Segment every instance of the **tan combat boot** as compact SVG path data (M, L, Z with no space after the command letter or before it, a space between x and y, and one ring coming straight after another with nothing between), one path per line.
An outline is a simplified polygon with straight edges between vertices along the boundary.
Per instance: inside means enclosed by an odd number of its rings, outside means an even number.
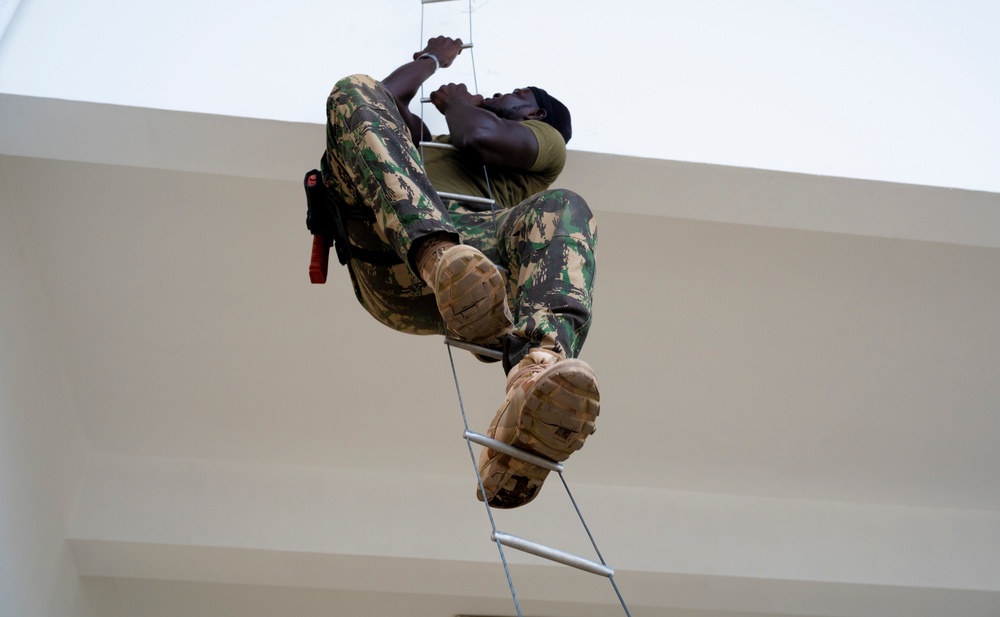
M600 406L598 386L593 370L583 361L563 358L552 351L538 348L531 351L508 375L507 394L487 433L489 437L559 462L581 448L587 436L593 433ZM548 474L548 470L484 447L479 460L479 470L489 505L500 508L513 508L526 504L536 496ZM483 501L483 496L477 489L477 497Z
M447 240L432 240L422 247L416 261L419 273L435 294L438 308L450 334L463 341L494 347L502 337L512 329L513 321L507 302L504 278L496 266L483 253L471 246L456 244Z

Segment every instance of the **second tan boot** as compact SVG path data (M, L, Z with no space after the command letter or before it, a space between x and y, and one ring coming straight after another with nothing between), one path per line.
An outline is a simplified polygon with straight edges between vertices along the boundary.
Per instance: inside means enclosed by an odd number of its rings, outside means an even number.
M531 351L508 375L507 394L487 433L489 437L561 463L582 447L586 438L593 433L600 408L600 395L594 371L585 362L575 359L565 359L550 350L538 348ZM547 475L548 470L484 447L479 460L479 469L488 502L492 507L513 508L526 504L536 497ZM477 496L481 501L485 497L477 489Z

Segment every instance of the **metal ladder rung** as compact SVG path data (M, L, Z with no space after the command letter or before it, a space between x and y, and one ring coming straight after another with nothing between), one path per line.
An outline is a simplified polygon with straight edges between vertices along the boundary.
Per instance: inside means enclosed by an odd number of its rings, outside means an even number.
M474 43L464 43L458 47L462 50L469 49L470 49L474 47ZM429 102L429 99L422 99L422 102ZM431 0L434 1L448 1L446 0Z
M486 205L495 205L495 200L493 199L461 194L442 192L439 191L438 194L441 198L470 203L474 203Z
M499 360L503 360L503 351L462 341L448 337L446 337L444 342L447 345L472 352L481 355Z
M422 141L418 143L420 147L457 151L458 149L457 147L451 144L429 141Z
M483 446L503 453L545 469L561 473L565 467L562 464L491 438L481 434L466 430L463 436L468 440Z
M612 577L614 573L613 569L603 564L593 561L556 549L546 546L515 536L498 531L494 531L491 536L492 540L506 546L569 566L595 574L607 577Z

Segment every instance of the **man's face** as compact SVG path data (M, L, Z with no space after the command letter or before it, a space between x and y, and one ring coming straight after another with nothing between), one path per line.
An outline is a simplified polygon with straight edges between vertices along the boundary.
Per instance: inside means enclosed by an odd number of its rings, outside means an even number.
M512 93L504 94L497 93L492 97L484 100L483 108L504 119L519 121L526 119L529 114L539 109L534 93L528 88L517 88Z

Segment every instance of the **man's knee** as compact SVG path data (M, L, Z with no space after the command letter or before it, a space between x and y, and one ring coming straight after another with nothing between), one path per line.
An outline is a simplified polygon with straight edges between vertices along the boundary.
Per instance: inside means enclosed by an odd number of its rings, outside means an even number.
M597 232L593 214L585 199L577 193L568 189L552 189L544 192L536 196L534 206L536 210L543 215L541 219L547 224L554 224L564 232L576 232L589 236Z
M358 108L365 107L390 108L395 109L394 102L391 95L381 82L368 75L362 74L355 74L343 78L336 82L327 100L327 108L330 113L339 108L339 114L349 114Z
M551 213L564 213L586 218L592 218L593 214L584 198L572 190L566 189L551 189L533 196L534 208Z
M366 74L354 74L342 78L336 82L331 92L333 93L357 90L359 88L374 88L377 80Z

